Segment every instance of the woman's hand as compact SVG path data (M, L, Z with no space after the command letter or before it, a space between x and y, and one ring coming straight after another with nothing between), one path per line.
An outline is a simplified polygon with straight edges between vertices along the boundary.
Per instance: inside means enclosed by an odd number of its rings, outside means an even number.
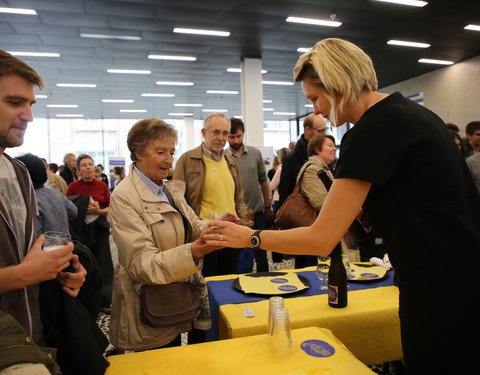
M200 258L207 254L211 252L219 249L224 247L226 246L217 246L210 244L207 243L206 239L206 235L209 231L204 231L197 240L193 241L191 245L191 252L193 257L196 258Z
M87 213L92 214L99 214L100 206L98 201L94 201L90 203L89 204L87 208Z
M250 238L255 231L248 227L235 224L230 222L220 221L209 222L209 229L205 237L207 244L212 246L240 248L246 247L250 247Z

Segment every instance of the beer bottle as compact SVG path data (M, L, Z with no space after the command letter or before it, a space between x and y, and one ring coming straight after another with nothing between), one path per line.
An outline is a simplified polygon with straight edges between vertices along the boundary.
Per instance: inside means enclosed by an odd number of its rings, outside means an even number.
M347 306L347 274L341 257L342 251L340 243L339 243L330 254L331 260L328 276L328 302L331 307L342 308Z

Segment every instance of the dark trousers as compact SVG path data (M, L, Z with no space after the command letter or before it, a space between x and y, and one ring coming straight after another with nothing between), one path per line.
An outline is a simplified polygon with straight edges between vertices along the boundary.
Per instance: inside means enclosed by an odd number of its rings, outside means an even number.
M237 267L237 273L249 273L253 271L253 260L255 259L257 266L257 272L267 272L269 271L267 258L266 251L261 249L245 248L240 253L239 261ZM253 229L268 229L268 223L264 214L262 211L255 214L254 219Z
M205 255L203 259L203 266L202 273L204 277L220 275L235 274L237 266L239 255L241 250L232 248L223 248L210 253Z
M255 249L254 257L257 265L257 272L268 272L269 270L268 264L267 255L266 251L259 249ZM267 220L263 211L255 213L254 220L253 229L268 229L268 224Z

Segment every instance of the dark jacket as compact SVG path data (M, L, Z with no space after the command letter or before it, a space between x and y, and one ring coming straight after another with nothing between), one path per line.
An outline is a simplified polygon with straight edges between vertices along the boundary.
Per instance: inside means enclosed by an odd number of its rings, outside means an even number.
M23 163L4 154L0 157L6 157L12 164L15 171L20 188L22 192L27 212L27 217L25 229L25 249L19 249L16 237L13 230L8 221L7 209L0 200L0 241L2 245L2 249L0 253L0 268L16 265L20 264L26 254L33 244L35 232L35 220L37 212L37 205L34 190L27 170ZM40 345L44 345L42 334L42 327L38 302L38 284L0 294L0 310L12 315L25 329L28 334Z
M282 161L282 170L280 178L280 182L278 187L279 197L279 205L280 207L283 203L293 191L296 183L297 176L301 168L308 159L307 150L308 142L302 133L293 151L288 154Z
M72 171L65 165L63 169L59 174L65 181L67 184L68 185L72 182L76 180L75 170L73 171Z
M0 371L10 366L25 363L37 363L44 364L53 375L61 375L60 370L54 360L55 351L52 349L49 350L40 348L25 331L21 324L10 315L0 310Z
M48 345L57 348L57 361L64 375L103 375L109 363L103 358L103 353L108 345L108 341L96 323L96 318L100 304L102 277L100 269L89 249L79 242L74 241L74 253L78 255L81 263L87 271L86 280L76 298L71 297L63 291L61 285L55 280L46 281L40 284L40 306L45 335L48 341Z

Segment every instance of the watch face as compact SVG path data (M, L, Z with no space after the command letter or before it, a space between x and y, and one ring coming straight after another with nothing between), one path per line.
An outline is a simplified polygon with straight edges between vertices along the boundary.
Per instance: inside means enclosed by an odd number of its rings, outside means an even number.
M252 237L251 237L250 241L252 246L255 247L257 247L259 243L259 241L258 237L254 236Z

